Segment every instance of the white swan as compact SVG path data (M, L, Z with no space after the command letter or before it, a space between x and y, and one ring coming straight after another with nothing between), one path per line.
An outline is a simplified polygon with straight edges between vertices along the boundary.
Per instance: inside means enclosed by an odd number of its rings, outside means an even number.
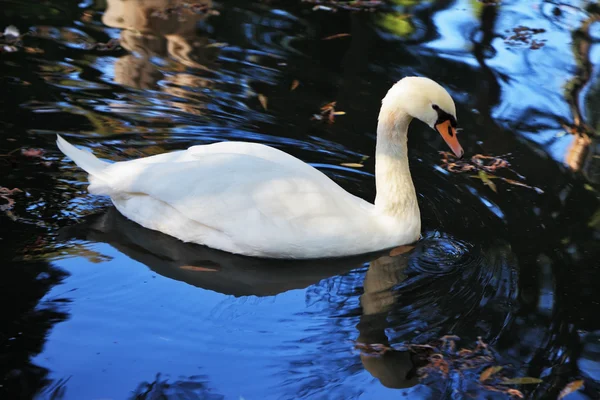
M98 159L89 152L78 149L59 136L57 142L59 149L90 175L90 193L110 196L117 209L126 217L147 228L160 231L186 242L194 242L233 253L270 258L314 258L353 255L399 246L417 241L420 234L420 214L407 158L407 131L412 118L419 119L438 131L459 158L464 153L456 137L455 105L447 91L429 78L407 77L395 84L383 99L377 129L376 164L376 201L371 204L345 191L323 173L285 152L260 144L237 142L221 142L124 162L109 164Z

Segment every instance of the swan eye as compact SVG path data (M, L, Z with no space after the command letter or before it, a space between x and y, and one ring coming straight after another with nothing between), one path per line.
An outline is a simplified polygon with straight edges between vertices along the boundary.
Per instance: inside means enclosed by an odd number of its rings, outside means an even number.
M457 123L455 117L441 109L438 105L434 104L432 104L432 108L437 112L438 116L438 120L437 120L436 124L438 124L445 121L450 121L451 126L455 128L457 127Z

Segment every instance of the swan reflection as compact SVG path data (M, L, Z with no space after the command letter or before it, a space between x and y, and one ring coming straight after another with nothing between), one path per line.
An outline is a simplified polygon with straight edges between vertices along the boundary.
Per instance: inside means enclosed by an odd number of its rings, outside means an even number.
M387 314L395 302L393 287L405 279L404 270L407 266L410 255L405 253L391 258L387 252L335 259L290 261L252 258L227 253L199 245L186 243L157 231L148 230L124 217L115 208L110 208L105 214L93 216L79 225L63 228L62 238L74 238L107 243L129 257L144 264L157 274L202 288L233 296L272 296L289 290L305 288L324 279L351 271L369 262L369 267L364 280L364 293L361 299L362 315L358 326L358 342L366 345L373 344L390 345L385 333L387 325ZM389 388L406 388L418 383L410 352L392 350L378 356L361 354L360 358L366 370Z

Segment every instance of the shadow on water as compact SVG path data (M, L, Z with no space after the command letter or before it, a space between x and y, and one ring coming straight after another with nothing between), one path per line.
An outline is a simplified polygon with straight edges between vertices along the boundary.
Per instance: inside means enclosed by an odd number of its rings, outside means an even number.
M446 335L460 336L459 346L471 347L481 336L508 377L540 377L541 384L516 386L528 398L554 398L570 382L582 379L585 386L571 398L596 398L599 390L598 312L600 209L598 178L598 8L594 2L567 2L391 1L381 12L359 13L314 11L301 1L201 1L193 11L182 0L53 2L1 1L0 29L12 24L28 34L14 43L2 42L0 89L9 94L0 121L0 187L22 189L13 196L14 206L0 214L1 287L6 300L0 319L0 392L11 398L50 397L97 398L392 398L401 393L413 398L435 399L466 395L506 398L506 394L483 389L477 378L486 364L460 373L423 376L423 360L409 346L432 343ZM463 145L468 153L505 154L528 184L544 189L542 194L498 181L496 192L468 174L452 174L439 167L443 141L417 122L410 129L410 164L422 211L423 239L410 255L300 262L280 262L249 259L183 243L125 220L105 200L86 193L86 175L61 157L53 143L56 132L110 160L118 161L221 140L247 140L276 146L320 168L349 191L370 201L374 198L373 169L374 129L381 97L394 81L411 74L430 76L448 88L456 100ZM331 124L310 120L321 106L332 101L346 113ZM539 30L518 40L510 39L518 26ZM20 149L44 149L34 157ZM362 163L362 168L348 168L344 163Z

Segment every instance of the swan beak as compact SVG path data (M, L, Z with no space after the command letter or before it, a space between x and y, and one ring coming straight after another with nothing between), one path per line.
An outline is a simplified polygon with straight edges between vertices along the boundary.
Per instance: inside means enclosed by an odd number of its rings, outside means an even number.
M458 158L462 158L464 151L462 147L458 141L456 133L456 128L452 126L450 121L446 119L446 121L436 124L435 128L438 132L443 138L453 152Z

